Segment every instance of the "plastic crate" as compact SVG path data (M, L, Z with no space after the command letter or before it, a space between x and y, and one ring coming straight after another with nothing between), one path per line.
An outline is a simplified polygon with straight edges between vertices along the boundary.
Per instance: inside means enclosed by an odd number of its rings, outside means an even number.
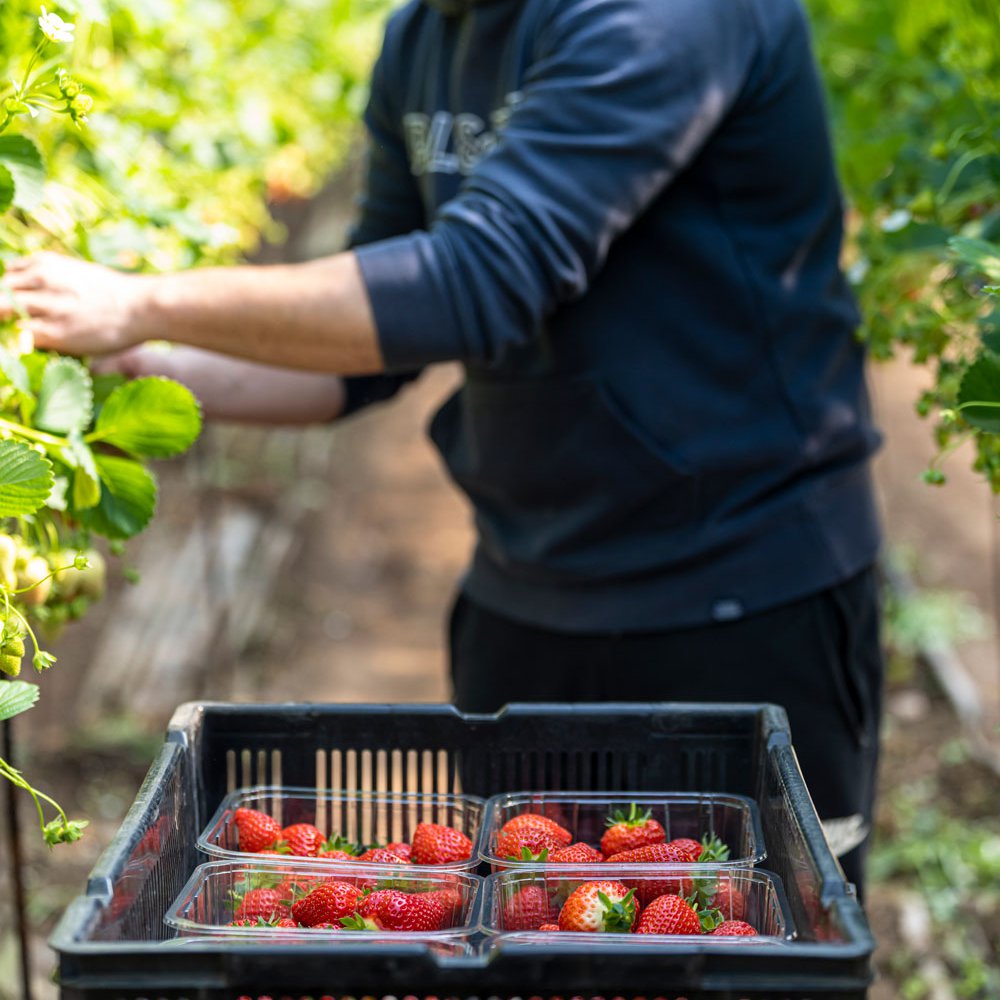
M536 867L537 863L517 861L503 858L496 851L497 835L506 822L520 814L528 812L538 813L556 821L573 835L573 839L598 847L609 816L618 810L627 813L632 804L663 826L667 839L690 838L700 841L703 836L717 836L730 848L729 866L753 866L766 858L759 812L756 803L747 796L715 793L649 792L639 795L631 793L524 792L492 796L486 804L479 856L495 871L516 867ZM545 862L545 867L552 868L552 862Z
M284 826L303 822L316 825L326 837L338 834L355 843L365 844L410 841L418 824L422 822L438 823L455 827L472 841L470 859L433 866L447 870L472 872L479 868L480 839L485 801L475 796L431 793L401 794L318 790L302 788L257 786L237 790L227 795L198 838L198 847L210 857L233 860L252 858L252 853L240 851L231 819L237 809L243 807L259 810L271 815Z
M453 997L636 996L720 1000L862 1000L868 987L874 942L862 911L829 849L794 756L784 710L770 705L685 704L515 705L495 715L463 715L447 705L247 705L192 703L177 709L166 740L121 828L93 870L84 894L71 904L53 934L62 1000L237 1000L242 996L422 996ZM196 837L229 791L253 784L353 791L492 795L523 790L718 792L749 796L759 804L770 869L783 881L798 938L792 943L651 950L602 941L537 944L504 937L473 955L449 956L416 944L281 947L264 943L192 942L179 951L162 917L201 860Z

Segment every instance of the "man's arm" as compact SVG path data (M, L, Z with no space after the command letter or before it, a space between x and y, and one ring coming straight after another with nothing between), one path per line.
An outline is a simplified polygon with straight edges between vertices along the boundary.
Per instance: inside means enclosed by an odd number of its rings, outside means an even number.
M147 340L168 340L261 363L325 373L366 374L382 371L384 366L367 293L352 251L303 264L202 269L163 275L130 275L47 252L9 263L5 279L26 319L37 346L74 354L104 354L129 348Z
M96 359L93 368L99 372L119 372L129 377L161 376L173 379L187 386L198 399L206 419L272 425L303 425L333 421L345 411L346 397L344 379L337 375L276 368L189 347L148 343L124 352Z

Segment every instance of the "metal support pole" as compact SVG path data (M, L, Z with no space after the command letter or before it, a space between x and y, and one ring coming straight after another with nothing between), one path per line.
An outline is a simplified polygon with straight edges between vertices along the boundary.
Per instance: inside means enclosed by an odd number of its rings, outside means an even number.
M6 795L5 809L10 847L8 856L12 891L12 902L15 912L20 954L22 994L23 1000L32 1000L30 957L24 876L24 860L18 820L18 791L9 781L2 781ZM13 720L2 721L2 755L9 765L15 768L14 749Z

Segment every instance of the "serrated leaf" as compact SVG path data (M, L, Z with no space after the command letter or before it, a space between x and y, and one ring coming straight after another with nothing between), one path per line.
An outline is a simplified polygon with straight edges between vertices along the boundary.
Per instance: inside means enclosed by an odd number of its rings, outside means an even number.
M185 386L166 378L148 377L125 383L111 392L100 412L94 430L88 439L103 441L137 457L150 458L166 458L185 452L197 438L201 428L201 411L197 400Z
M10 207L13 202L15 190L15 184L13 176L9 170L0 163L0 212L4 212Z
M116 456L96 455L95 459L101 483L100 502L95 506L79 512L80 520L84 526L109 539L123 539L131 537L145 528L155 512L157 491L155 479L139 462Z
M59 357L51 360L45 368L39 390L34 422L36 427L57 434L68 434L74 431L82 431L88 427L93 417L93 388L88 370L78 360L67 357Z
M53 469L50 462L35 450L24 443L12 440L1 440L0 445L0 517L15 516L25 516L32 513L44 504L51 491L54 481Z
M14 181L13 204L27 212L34 211L41 203L44 195L45 167L41 154L35 144L25 136L17 135L0 135L0 162L12 176Z
M959 408L963 417L967 422L980 429L995 434L1000 434L1000 358L993 355L983 355L970 366L961 380L958 393Z
M20 392L25 395L31 395L30 384L27 370L20 358L5 348L0 347L0 375L4 378Z
M984 275L992 281L1000 281L1000 245L983 240L961 237L953 237L949 242L949 246L962 262Z
M40 692L37 685L15 680L0 683L0 721L5 721L31 708L38 699Z

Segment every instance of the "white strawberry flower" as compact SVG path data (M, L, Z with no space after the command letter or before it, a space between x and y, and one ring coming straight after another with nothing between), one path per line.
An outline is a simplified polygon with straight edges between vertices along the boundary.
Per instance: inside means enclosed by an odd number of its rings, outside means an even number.
M65 21L56 13L48 13L43 5L38 20L38 24L44 36L50 41L60 43L64 42L68 43L73 41L74 25Z

